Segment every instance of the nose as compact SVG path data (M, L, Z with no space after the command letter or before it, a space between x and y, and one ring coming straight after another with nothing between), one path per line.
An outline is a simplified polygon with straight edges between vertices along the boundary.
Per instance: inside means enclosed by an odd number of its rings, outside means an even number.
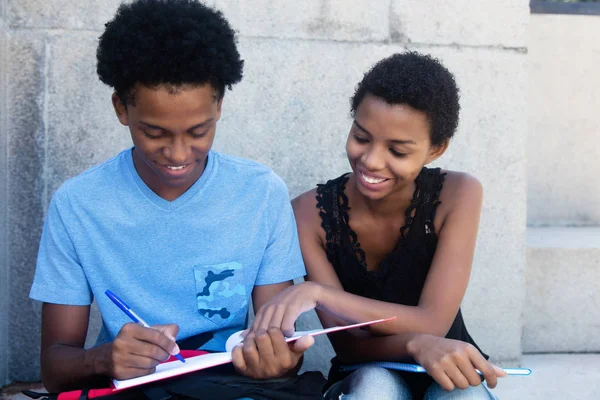
M171 142L164 148L164 153L166 158L174 165L182 165L189 161L189 155L191 151L191 147L187 144L184 135L173 135Z
M375 171L382 170L385 166L385 160L383 152L375 146L371 146L368 150L363 153L360 160L364 167L371 171Z

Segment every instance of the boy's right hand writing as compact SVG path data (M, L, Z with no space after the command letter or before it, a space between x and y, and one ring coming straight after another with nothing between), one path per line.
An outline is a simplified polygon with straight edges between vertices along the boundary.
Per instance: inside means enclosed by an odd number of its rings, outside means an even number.
M443 338L430 335L418 335L407 344L408 352L419 364L423 366L436 382L444 389L450 391L455 388L466 389L470 386L476 386L481 384L481 376L477 373L476 369L480 371L485 379L488 387L493 388L497 386L497 378L506 376L506 372L487 361L477 349L471 344L457 340Z
M157 325L147 328L137 323L127 323L122 327L114 341L106 347L105 360L109 376L120 380L127 379L154 373L156 365L168 359L172 355L179 353L179 347L175 342L175 338L179 330L178 326L174 324L162 325Z

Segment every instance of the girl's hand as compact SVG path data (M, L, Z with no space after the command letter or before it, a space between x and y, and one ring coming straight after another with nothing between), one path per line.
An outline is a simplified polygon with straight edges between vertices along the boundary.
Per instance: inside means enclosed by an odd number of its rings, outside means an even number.
M304 282L299 284L291 286L283 290L266 302L255 314L255 318L252 325L248 330L248 334L260 331L266 331L270 328L279 328L287 338L294 335L295 331L294 323L301 314L317 307L318 303L319 294L322 288L319 284L312 282Z
M487 383L488 387L493 388L497 386L497 378L506 376L506 372L487 361L477 349L471 344L456 340L437 337L431 335L424 334L418 335L407 344L408 352L419 364L423 366L436 382L446 390L450 391L457 387L464 390L471 386L481 385L481 377L476 370L480 370Z
M305 336L292 343L286 343L284 336L279 328L270 328L266 331L260 330L255 333L248 334L241 345L235 346L232 352L232 362L237 371L249 377L256 379L266 379L277 378L288 374L296 369L299 361L305 351L314 343L314 339L310 336Z

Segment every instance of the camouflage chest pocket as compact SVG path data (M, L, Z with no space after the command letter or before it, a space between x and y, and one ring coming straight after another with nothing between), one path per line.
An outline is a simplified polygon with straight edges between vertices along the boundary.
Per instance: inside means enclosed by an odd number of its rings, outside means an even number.
M198 313L221 327L228 324L238 315L243 312L245 317L247 310L248 300L242 264L235 262L228 262L228 263L205 265L198 265L194 266L194 273L196 288L196 297Z

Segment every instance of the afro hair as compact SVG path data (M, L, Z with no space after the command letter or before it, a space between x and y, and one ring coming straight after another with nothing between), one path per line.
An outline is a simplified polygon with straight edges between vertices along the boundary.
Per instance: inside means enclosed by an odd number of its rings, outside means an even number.
M97 72L101 81L114 88L117 94L124 103L134 101L133 89L137 83L150 87L165 85L171 86L212 84L220 97L224 96L224 89L242 80L243 64L236 47L236 35L221 12L193 0L138 0L120 6L114 18L105 25L105 30L100 37L97 52Z
M361 102L368 93L382 99L391 105L405 104L426 114L430 124L430 140L433 145L440 145L450 140L454 134L458 125L460 108L459 101L459 91L453 75L436 59L430 56L414 52L407 52L393 55L378 62L366 73L361 81L357 86L354 94L351 99L351 114L353 118Z

